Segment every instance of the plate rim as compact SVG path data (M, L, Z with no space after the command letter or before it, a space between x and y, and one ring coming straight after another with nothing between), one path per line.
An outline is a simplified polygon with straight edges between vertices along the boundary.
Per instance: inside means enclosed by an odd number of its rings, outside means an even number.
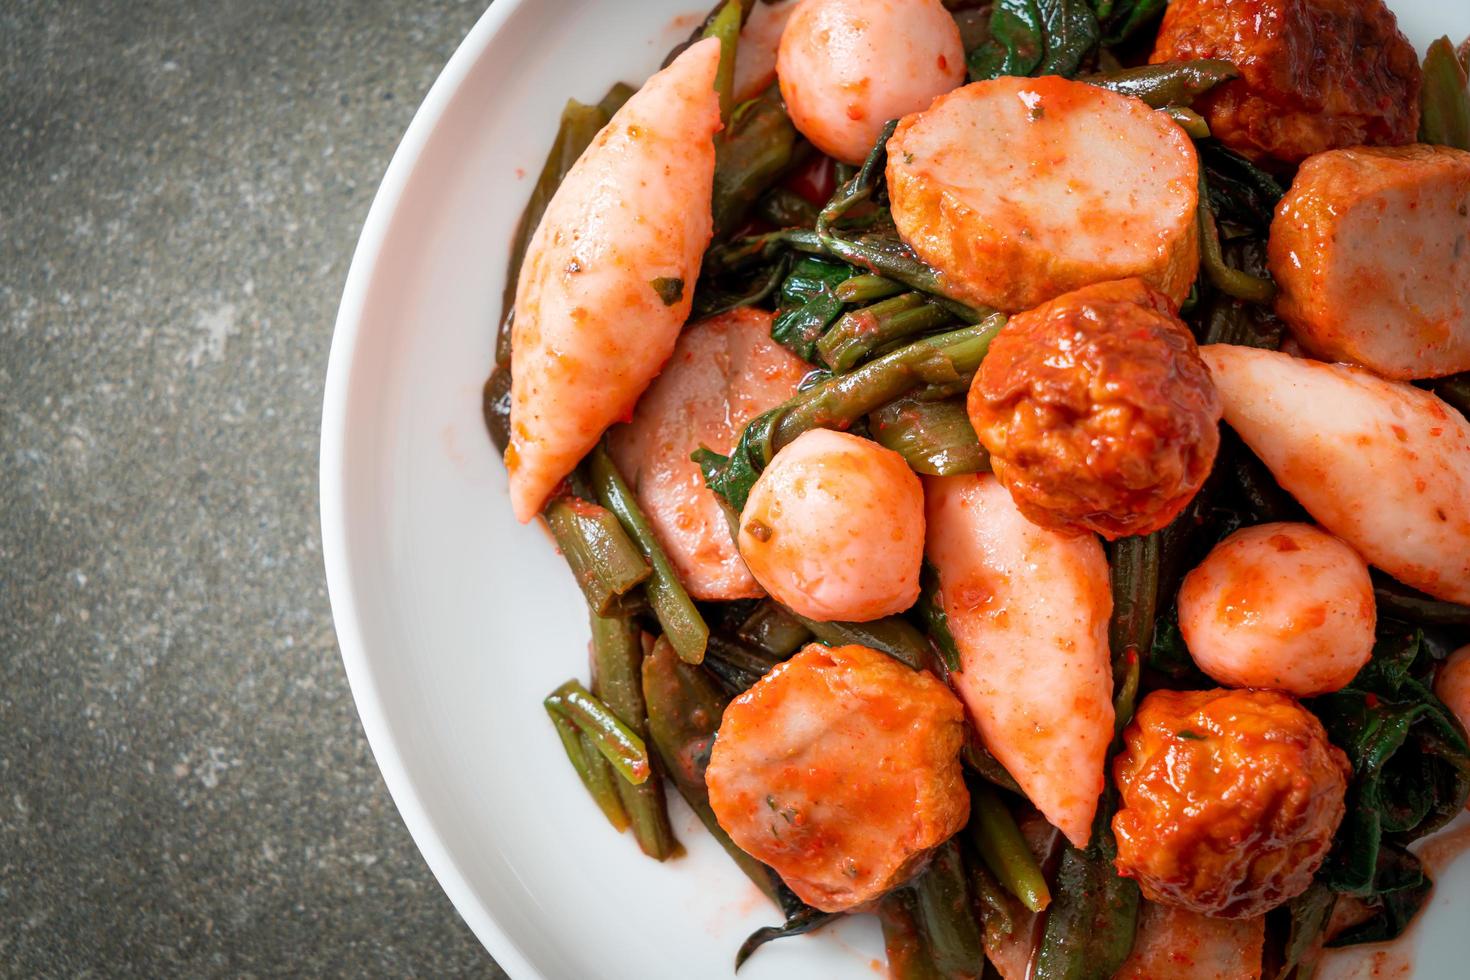
M394 215L431 137L463 83L504 25L521 7L525 0L493 0L452 54L414 114L380 181L355 247L334 324L324 388L319 453L319 513L329 605L341 657L355 706L371 751L393 803L435 879L473 934L502 970L512 977L545 980L527 956L484 906L457 865L404 762L366 652L356 586L351 569L351 549L344 502L349 393L366 304Z

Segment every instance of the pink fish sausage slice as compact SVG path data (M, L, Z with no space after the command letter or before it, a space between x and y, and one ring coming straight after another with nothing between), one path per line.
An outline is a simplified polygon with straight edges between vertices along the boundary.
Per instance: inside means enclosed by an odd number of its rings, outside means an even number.
M702 446L728 455L747 421L791 397L810 366L770 338L771 314L745 306L686 327L662 373L639 401L632 422L614 428L609 437L611 455L630 485L685 587L695 599L725 601L764 596L738 553L724 509L712 491L706 487L699 466L689 457Z

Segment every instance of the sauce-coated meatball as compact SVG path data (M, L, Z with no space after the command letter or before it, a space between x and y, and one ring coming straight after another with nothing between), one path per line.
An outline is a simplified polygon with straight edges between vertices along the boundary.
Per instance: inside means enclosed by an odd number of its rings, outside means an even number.
M1122 803L1112 823L1118 842L1117 868L1122 875L1136 879L1148 899L1216 916L1239 919L1261 914L1305 891L1326 856L1343 815L1349 765L1343 752L1330 744L1319 720L1290 697L1273 691L1219 690L1190 692L1156 691L1146 697L1125 733L1125 746L1113 765Z
M725 709L706 775L712 809L736 845L776 870L799 897L822 911L852 909L905 882L932 849L961 829L969 815L969 799L958 754L964 739L962 706L943 684L928 673L915 671L863 646L824 647L813 643L766 675Z
M1219 444L1220 399L1188 328L1179 321L1168 298L1136 278L1081 288L1012 318L996 338L970 390L968 407L976 432L990 453L993 469L1029 519L1050 527L1093 530L1109 538L1148 533L1168 524L1191 499L1210 472Z
M1175 0L1167 8L1151 59L1155 63L1213 57L1234 62L1242 76L1218 86L1197 103L1217 139L1247 156L1293 163L1324 150L1357 145L1396 145L1412 142L1418 130L1421 71L1415 49L1398 29L1396 19L1381 0Z

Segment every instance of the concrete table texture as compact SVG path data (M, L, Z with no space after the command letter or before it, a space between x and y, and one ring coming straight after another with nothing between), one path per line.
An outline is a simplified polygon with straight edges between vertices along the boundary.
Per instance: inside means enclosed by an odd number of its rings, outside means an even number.
M432 80L486 5L484 0L265 0L51 3L0 1L0 976L503 976L463 924L423 863L386 793L357 720L336 647L325 590L317 515L317 449L322 388L335 310L359 229L391 153Z

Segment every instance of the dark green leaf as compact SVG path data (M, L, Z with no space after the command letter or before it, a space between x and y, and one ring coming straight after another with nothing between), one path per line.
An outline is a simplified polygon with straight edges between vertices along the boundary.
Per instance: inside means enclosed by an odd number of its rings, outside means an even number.
M809 907L803 907L788 917L783 925L758 929L742 944L736 955L734 968L738 971L745 961L764 944L777 939L800 935L816 930L839 917L839 913L822 912Z
M1071 77L1099 42L1098 20L1086 0L998 0L991 16L988 39L968 55L968 64L971 80L978 81L1006 75L1017 76L1055 75Z
M1459 726L1426 685L1434 661L1419 631L1390 630L1382 635L1373 657L1348 688L1309 703L1323 723L1333 744L1345 751L1352 766L1346 814L1321 879L1336 891L1372 900L1386 890L1407 888L1381 879L1384 848L1405 845L1443 826L1463 809L1470 792L1470 749Z
M985 80L1007 75L1028 77L1041 62L1045 49L1042 16L1035 0L998 0L991 15L989 38L968 55L968 64L971 81Z
M1366 943L1386 942L1397 938L1404 932L1432 892L1433 884L1417 857L1402 847L1386 844L1378 853L1375 892L1368 903L1374 914L1370 919L1350 927L1335 936L1327 945L1334 948Z
M960 656L943 607L938 571L929 561L924 561L921 570L921 593L915 609L925 625L929 636L938 650L947 669L952 672L959 671L961 667Z
M811 256L798 260L781 287L779 304L771 332L772 338L805 360L816 362L816 342L842 312L844 304L835 291L837 285L857 273L849 264Z
M651 281L651 286L665 306L672 306L677 303L683 298L685 284L683 278L671 277L660 277Z
M1278 181L1245 158L1214 140L1206 140L1198 145L1202 169L1207 179L1211 208L1221 222L1265 232L1273 219L1276 205L1285 192Z
M1211 682L1199 670L1188 650L1178 626L1176 610L1171 606L1156 624L1147 661L1149 669L1158 673L1172 681L1187 686L1211 687Z
M1085 0L1036 0L1043 20L1045 52L1040 63L1032 74L1070 77L1075 74L1084 59L1097 45L1099 38L1099 26L1091 8Z
M799 135L777 98L762 97L743 103L736 109L728 127L716 143L716 163L713 180L712 211L715 239L722 239L738 228L756 202L787 170L792 163Z
M1149 26L1164 10L1167 0L1094 0L1098 18L1102 22L1103 44L1112 46L1125 41L1144 27Z

